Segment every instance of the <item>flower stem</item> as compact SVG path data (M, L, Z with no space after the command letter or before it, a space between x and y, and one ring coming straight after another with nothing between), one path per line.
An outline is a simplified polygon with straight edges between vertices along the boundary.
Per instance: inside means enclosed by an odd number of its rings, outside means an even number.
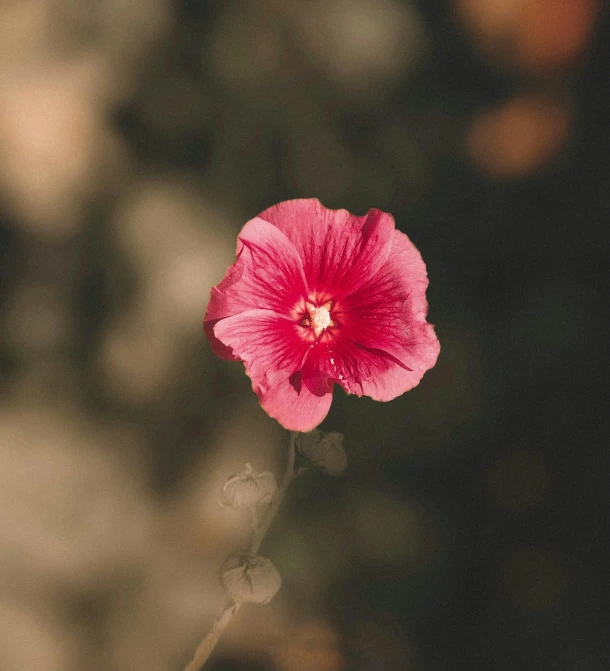
M255 554L257 553L264 538L273 521L287 490L295 475L294 471L295 455L295 443L297 432L290 432L288 459L284 475L276 497L267 510L263 519L258 528L253 535L249 552Z
M202 640L196 650L191 661L190 661L183 671L199 671L207 660L224 630L229 623L235 613L238 611L242 604L233 602L229 606L225 607L213 624L211 629Z
M253 529L253 534L249 552L256 554L266 534L270 527L288 488L295 475L294 469L295 457L295 444L297 432L290 432L288 459L283 479L275 499L269 506L259 526ZM192 659L182 671L199 671L207 660L212 652L222 633L233 617L243 604L239 602L233 602L224 608L213 624L211 629L202 640L195 652Z

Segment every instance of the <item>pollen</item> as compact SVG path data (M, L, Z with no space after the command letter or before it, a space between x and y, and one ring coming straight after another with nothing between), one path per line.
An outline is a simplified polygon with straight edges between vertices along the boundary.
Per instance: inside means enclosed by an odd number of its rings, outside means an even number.
M331 301L325 304L317 307L308 302L306 305L309 315L309 324L314 331L316 337L319 337L322 332L330 326L334 326L330 316Z

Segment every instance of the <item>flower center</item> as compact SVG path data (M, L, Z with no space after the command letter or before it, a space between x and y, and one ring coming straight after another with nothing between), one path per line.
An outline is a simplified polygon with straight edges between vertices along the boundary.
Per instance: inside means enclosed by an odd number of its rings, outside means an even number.
M330 313L331 301L321 306L316 306L307 301L306 306L309 316L306 322L314 331L316 337L319 337L322 332L327 328L334 325L333 321L331 320Z

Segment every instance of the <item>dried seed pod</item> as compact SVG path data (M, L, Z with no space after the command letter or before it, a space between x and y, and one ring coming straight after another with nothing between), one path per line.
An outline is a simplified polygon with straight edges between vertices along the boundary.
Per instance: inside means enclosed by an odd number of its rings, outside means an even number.
M342 444L344 438L343 434L336 432L325 432L315 429L309 432L299 434L297 440L297 445L299 450L311 463L314 467L327 475L335 476L342 475L345 471L347 467L347 456Z
M219 499L220 506L229 506L240 509L253 507L270 503L275 499L278 490L275 477L271 472L256 473L250 464L246 464L245 468L229 477L223 485Z
M234 601L248 603L265 604L269 602L281 587L281 576L270 560L255 554L247 552L239 552L228 558L221 569L221 582L227 593Z

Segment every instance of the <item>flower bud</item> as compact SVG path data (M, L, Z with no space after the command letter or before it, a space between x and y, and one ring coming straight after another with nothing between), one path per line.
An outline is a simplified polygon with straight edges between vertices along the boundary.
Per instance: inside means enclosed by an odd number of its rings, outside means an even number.
M255 554L247 552L239 552L228 558L221 569L221 582L229 597L236 601L247 603L265 604L269 602L281 587L281 576L270 560Z
M229 506L240 509L247 508L269 503L275 499L278 490L275 477L271 472L256 473L250 464L246 464L245 468L228 478L222 488L219 500L220 505Z
M314 467L327 475L335 476L342 475L345 471L347 467L347 456L342 444L344 438L343 434L336 432L325 432L315 429L306 433L300 433L297 439L297 445L299 450L311 463Z

